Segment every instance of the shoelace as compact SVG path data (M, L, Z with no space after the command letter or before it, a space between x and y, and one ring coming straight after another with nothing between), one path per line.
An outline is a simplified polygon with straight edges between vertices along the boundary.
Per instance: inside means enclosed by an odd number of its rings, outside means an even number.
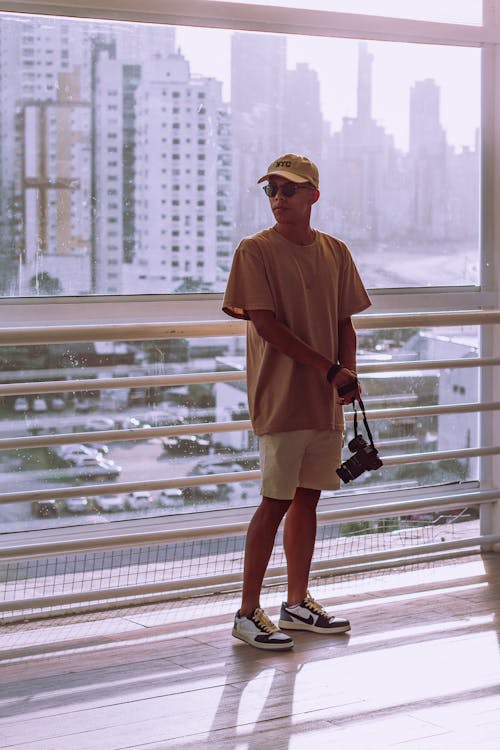
M269 634L273 633L278 632L278 629L267 616L262 609L258 608L254 611L252 618L253 622L262 630Z
M315 601L307 590L306 597L304 600L304 604L307 608L312 610L315 614L322 615L328 618L330 617L324 609L319 603Z

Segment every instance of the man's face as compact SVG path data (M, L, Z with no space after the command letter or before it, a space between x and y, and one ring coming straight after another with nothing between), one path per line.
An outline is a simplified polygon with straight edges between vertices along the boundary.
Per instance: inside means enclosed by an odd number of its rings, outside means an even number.
M293 224L301 225L309 223L311 207L316 201L319 196L319 192L312 186L307 183L293 183L283 177L277 176L271 176L267 184L279 188L290 185L294 186L295 190L294 194L288 197L284 193L282 189L278 189L277 193L273 196L269 197L270 205L277 223L282 224Z

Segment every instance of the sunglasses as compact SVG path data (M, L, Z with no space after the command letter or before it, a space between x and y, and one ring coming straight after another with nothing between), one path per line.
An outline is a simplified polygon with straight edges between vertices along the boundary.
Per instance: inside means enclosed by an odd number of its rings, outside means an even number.
M280 185L271 182L264 186L263 185L263 190L268 197L275 197L279 191L286 197L290 197L294 196L298 189L305 189L309 190L314 189L311 185L303 185L292 182L286 182Z

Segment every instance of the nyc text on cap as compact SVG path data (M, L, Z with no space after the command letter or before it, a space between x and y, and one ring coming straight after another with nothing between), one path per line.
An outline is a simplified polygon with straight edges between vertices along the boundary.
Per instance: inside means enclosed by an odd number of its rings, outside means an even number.
M293 182L299 183L310 182L315 188L319 188L319 174L316 165L306 157L294 154L287 154L272 162L269 166L267 173L258 180L258 183L262 182L272 176L279 176L287 179Z

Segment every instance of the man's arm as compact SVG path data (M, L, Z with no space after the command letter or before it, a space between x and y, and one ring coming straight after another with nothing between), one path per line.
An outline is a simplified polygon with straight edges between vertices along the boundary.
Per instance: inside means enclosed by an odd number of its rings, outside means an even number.
M357 367L356 362L357 340L356 334L351 317L349 317L339 321L338 329L339 349L339 363L351 373L351 379L356 376ZM361 394L361 390L359 384L356 388L349 392L341 399L342 403L350 403L354 398L359 399Z
M339 351L339 363L353 372L356 373L356 359L357 339L355 330L350 317L349 317L339 321L338 329Z
M274 313L268 310L247 310L248 314L259 335L274 348L301 364L309 366L319 370L325 375L334 363L329 359L315 350L299 338L284 324L276 320ZM337 388L350 382L355 376L355 369L348 366L353 358L351 353L352 341L352 333L354 337L354 365L355 363L355 348L356 342L355 333L351 323L351 334L347 336L346 355L349 351L349 359L345 360L339 356L339 362L343 366L332 380L332 384ZM354 390L341 399L341 403L349 403L356 394ZM339 333L349 326L339 326ZM350 322L350 318L345 320Z

